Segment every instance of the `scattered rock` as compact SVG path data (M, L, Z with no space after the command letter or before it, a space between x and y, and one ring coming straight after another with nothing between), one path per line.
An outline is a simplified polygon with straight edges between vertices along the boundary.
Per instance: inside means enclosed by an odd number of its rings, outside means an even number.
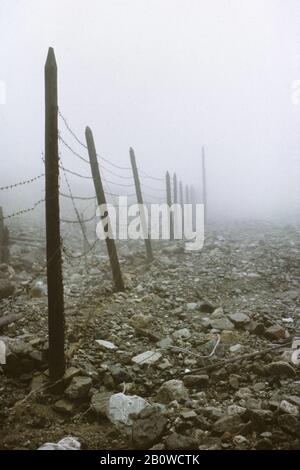
M295 371L293 367L288 363L283 361L277 361L269 364L265 369L266 374L275 377L294 377L295 375Z
M184 385L184 383L180 380L173 379L164 383L160 388L157 393L157 400L162 403L168 403L174 400L180 401L183 400L187 400L188 398L188 392Z
M74 400L80 399L87 396L89 392L92 385L92 380L90 377L76 376L75 376L68 387L65 391L65 394L70 398Z
M91 409L96 413L97 417L106 417L109 401L112 394L108 392L96 392L92 394L90 406L91 404Z
M152 316L148 316L141 313L136 313L138 314L134 314L130 319L129 323L135 328L146 329L151 325L153 318Z
M58 412L63 414L70 415L73 413L76 407L75 403L64 399L62 399L58 401L53 405L53 409Z
M189 329L187 328L182 328L182 329L175 331L172 336L176 339L187 339L191 337L191 333Z
M146 364L150 365L155 363L160 360L160 359L162 356L160 352L156 351L145 351L145 352L133 357L132 360L135 364L140 364L138 365Z
M132 438L134 445L138 448L143 449L147 449L158 442L165 430L168 422L167 418L158 413L152 413L148 418L140 419L135 420L132 427Z
M240 415L227 415L222 417L215 422L212 427L213 431L217 434L222 434L227 431L230 430L230 432L234 433L238 432L241 427L242 422L240 417L238 416Z
M166 449L171 450L191 450L198 449L199 445L198 441L194 438L193 437L185 436L177 433L173 433L167 437L165 441L165 445Z
M238 327L243 326L246 324L250 322L250 320L249 316L243 313L239 312L237 312L237 313L229 315L228 316L228 317L232 323Z
M209 381L209 376L204 374L200 375L186 375L183 379L184 385L188 387L188 388L193 387L205 387L208 385Z
M281 326L277 324L266 329L265 332L266 337L267 337L272 340L284 339L286 336L286 330Z
M113 350L117 349L117 345L116 347L112 342L104 340L96 339L98 340L95 340L100 349L104 351Z
M131 415L138 415L148 404L144 399L136 395L132 396L121 393L111 395L108 403L107 416L110 421L115 424L121 423L127 425L131 425L132 423Z
M234 328L234 324L226 317L221 318L211 319L209 322L211 327L218 330L233 330Z
M281 411L282 411L289 414L294 416L298 416L299 414L299 412L298 407L292 404L285 400L282 400L279 407Z

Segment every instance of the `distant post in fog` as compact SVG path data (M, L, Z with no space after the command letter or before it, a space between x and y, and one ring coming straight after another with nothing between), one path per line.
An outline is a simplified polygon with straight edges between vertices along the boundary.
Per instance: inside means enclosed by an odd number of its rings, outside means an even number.
M174 240L174 225L173 214L171 210L172 202L171 192L171 188L170 175L168 171L166 173L166 191L167 203L169 207L169 216L170 236L170 240Z
M206 177L206 173L205 158L205 154L204 145L202 148L202 197L204 208L204 219L205 225L207 222L207 196Z

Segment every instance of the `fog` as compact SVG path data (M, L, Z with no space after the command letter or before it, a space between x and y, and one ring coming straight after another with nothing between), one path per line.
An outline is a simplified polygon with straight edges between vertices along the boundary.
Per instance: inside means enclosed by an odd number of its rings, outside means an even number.
M44 171L41 156L44 144L44 66L49 45L54 47L58 66L59 104L61 111L76 134L83 140L85 125L92 127L98 152L115 163L129 166L129 146L134 147L139 167L154 176L164 177L165 171L176 172L180 180L201 190L201 147L205 146L209 211L214 216L271 218L288 217L295 222L299 216L300 192L300 98L295 91L300 77L300 3L296 0L84 0L0 0L0 80L6 89L6 100L0 106L1 186L36 176ZM1 204L6 212L21 209L43 196L43 179L33 185L1 194ZM66 167L85 174L89 174L89 168L61 146L62 158ZM74 178L71 183L75 193L89 195L94 192L91 184ZM61 135L77 150L87 153L75 143L60 119Z

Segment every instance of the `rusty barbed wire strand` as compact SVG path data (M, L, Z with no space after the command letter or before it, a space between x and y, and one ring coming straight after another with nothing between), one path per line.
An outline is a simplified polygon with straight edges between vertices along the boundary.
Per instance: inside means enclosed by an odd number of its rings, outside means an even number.
M18 211L3 217L2 219L4 220L7 219L24 214L25 213L32 211L40 204L43 202L45 202L45 198L43 198L36 202L32 207L24 209Z
M81 174L66 168L67 167L65 167L61 165L59 165L59 168L66 172L78 177L82 178L83 179L93 179L93 177L92 176L84 175Z
M78 158L86 163L90 165L90 162L84 157L77 152L65 141L61 135L60 131L58 137L58 138L60 142L62 142L65 147L69 149L68 150Z
M80 140L76 134L71 128L67 120L61 112L59 109L58 112L59 115L62 119L66 128L74 138L83 148L87 149L87 145L86 145ZM131 168L129 167L125 167L114 163L102 156L98 154L97 153L97 157L101 159L112 166L119 169L124 170L131 170Z
M90 247L90 243L88 239L87 238L85 231L85 227L84 227L82 218L80 217L79 212L76 206L74 198L69 181L66 173L64 169L63 171L65 179L69 192L69 197L71 198L74 211L81 229L83 237L89 247ZM61 160L61 156L60 154L60 158Z
M78 259L83 257L90 253L94 249L96 245L99 240L97 237L92 244L93 245L90 245L89 249L79 255L75 255L71 253L67 247L66 247L64 243L62 246L62 250L68 259L69 258L74 259Z
M61 196L68 199L77 200L95 200L96 198L96 196L77 196L71 195L73 196L64 193L60 191L59 194Z
M72 129L64 115L61 113L60 108L58 111L59 115L62 119L66 128L74 138L83 148L87 149L87 145L83 143ZM97 154L97 157L101 159L110 165L116 168L123 170L131 171L132 169L133 168L129 167L118 165L112 162L108 159L104 157L101 155ZM158 181L164 181L164 177L158 177L151 175L144 171L139 169L140 174L144 177L147 178ZM115 175L120 177L122 177L119 175Z
M0 191L2 191L12 189L19 186L30 184L42 178L42 177L46 175L44 173L37 176L27 180L20 181L20 182L5 186L1 187L0 186Z
M66 128L71 134L74 138L83 148L87 149L87 145L82 142L78 137L76 134L71 128L68 123L67 119L64 117L59 108L58 109L58 114L61 118L62 119L64 124Z
M79 224L81 223L77 220L73 220L69 219L60 218L60 221L64 223L75 224ZM82 219L82 223L87 223L95 219L96 217L96 215L92 215L91 217L86 219Z

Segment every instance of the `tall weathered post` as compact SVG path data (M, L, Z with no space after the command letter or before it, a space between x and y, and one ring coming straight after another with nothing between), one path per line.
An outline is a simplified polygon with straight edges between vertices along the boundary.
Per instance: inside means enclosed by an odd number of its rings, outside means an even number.
M204 209L204 219L205 225L207 222L207 194L206 179L206 175L205 156L205 150L203 145L202 150L202 193Z
M57 68L54 50L50 47L48 53L45 68L45 182L46 236L47 270L48 300L48 320L49 342L49 367L50 379L54 381L61 378L65 371L65 354L64 350L65 330L62 267L60 231L59 202L59 166L58 143L58 121L57 72Z
M153 262L153 255L152 248L149 231L144 209L143 200L139 176L136 161L134 150L130 146L130 157L133 174L138 204L140 205L140 215L141 225L144 237L147 259L149 262Z
M3 211L1 206L0 209L0 263L4 262L3 260L3 256L4 238L4 224Z
M173 201L175 205L178 201L178 194L177 181L177 177L176 173L174 173L173 178L173 199L174 197Z
M189 187L190 186L186 185L185 196L185 203L188 204L189 204L190 201L188 200L190 199L189 196Z
M183 186L181 181L179 181L179 198L181 206L183 207L184 203L183 192Z
M174 225L173 214L171 210L172 203L171 190L170 176L169 172L166 172L166 190L167 204L169 207L169 215L170 235L170 240L174 240Z
M174 205L176 205L178 201L178 193L177 176L175 172L173 175L173 201ZM177 206L174 206L173 225L174 223L174 233L176 232L177 234L178 221L179 217L177 216L179 215L178 213Z
M196 197L194 185L193 187L191 184L189 193L190 197L190 202L192 206L192 224L193 230L195 230L196 222Z
M9 263L9 232L8 228L4 223L4 219L3 210L1 206L0 209L0 263Z
M90 128L86 127L85 133L89 156L91 168L97 200L99 206L106 206L106 200L101 178L99 168L94 140L92 132ZM118 256L114 239L106 235L105 239L111 267L114 283L117 291L124 291L124 285L119 262ZM104 232L110 231L110 223L109 218L107 210L105 214L101 214L101 218L103 225ZM104 220L106 219L107 223L105 225Z

